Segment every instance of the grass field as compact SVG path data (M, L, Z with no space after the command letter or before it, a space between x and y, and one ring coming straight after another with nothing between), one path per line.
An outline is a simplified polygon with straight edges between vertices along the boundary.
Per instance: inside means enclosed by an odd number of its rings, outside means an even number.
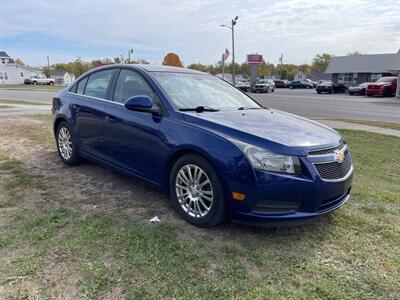
M338 119L338 121L340 121L354 123L365 125L373 126L391 129L400 130L400 124L398 123L392 123L375 121L361 120L343 119Z
M24 100L17 100L9 99L11 100L5 99L0 99L0 105L3 104L11 104L30 105L50 105L47 103L34 101Z
M22 84L18 84L14 85L4 84L5 85L0 85L0 89L4 88L5 89L25 90L53 90L51 91L57 90L55 91L60 90L64 88L63 86L59 86L55 85L52 86L48 85L40 85Z
M399 299L400 290L400 138L354 131L341 131L349 144L355 160L355 172L352 198L343 208L308 225L285 228L253 228L227 223L211 229L199 229L186 224L176 215L166 197L133 180L88 163L74 168L63 165L56 156L49 117L0 119L0 219L0 299L125 299L152 298L203 299L226 298L275 299ZM157 214L162 223L149 224L148 219Z

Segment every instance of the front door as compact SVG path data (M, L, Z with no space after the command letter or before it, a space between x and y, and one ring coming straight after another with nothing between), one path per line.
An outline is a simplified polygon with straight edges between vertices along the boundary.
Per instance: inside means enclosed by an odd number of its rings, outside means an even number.
M104 131L104 135L107 159L112 163L126 170L155 184L159 184L163 181L162 163L167 155L167 149L164 143L164 139L160 131L162 118L146 112L139 112L127 110L124 105L125 101L129 98L139 95L146 95L152 98L156 104L158 101L157 96L144 77L132 70L125 69L121 69L115 85L115 91L113 97L113 103L109 102L105 104L107 113Z

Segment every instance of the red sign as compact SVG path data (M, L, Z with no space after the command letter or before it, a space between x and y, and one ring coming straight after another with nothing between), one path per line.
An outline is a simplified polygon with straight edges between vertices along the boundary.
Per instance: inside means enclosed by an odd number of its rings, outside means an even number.
M248 64L261 64L262 62L262 55L256 54L248 54L247 56L247 60L246 60Z

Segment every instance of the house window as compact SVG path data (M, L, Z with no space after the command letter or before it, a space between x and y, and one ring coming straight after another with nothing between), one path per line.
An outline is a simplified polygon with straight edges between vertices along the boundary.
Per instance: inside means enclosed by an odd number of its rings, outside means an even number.
M6 71L4 74L4 79L7 80L8 80L8 75Z
M22 77L24 77L24 73L22 72L20 72L20 77L24 78Z
M371 73L370 75L370 79L367 81L374 82L378 80L378 79L382 77L382 74L378 73Z
M3 74L4 73L0 72L0 80L3 80Z
M1 58L1 63L4 64L5 64L6 60L5 62L5 58Z
M348 85L355 84L357 83L358 75L358 73L339 73L337 78L337 82L340 83Z

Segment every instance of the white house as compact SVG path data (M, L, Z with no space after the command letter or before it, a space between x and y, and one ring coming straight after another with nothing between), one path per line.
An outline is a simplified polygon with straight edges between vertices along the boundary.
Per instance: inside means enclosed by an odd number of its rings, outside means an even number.
M54 83L58 85L67 85L71 83L75 80L75 75L66 71L54 71L56 72L51 72L51 78L53 78L55 82Z
M7 55L7 53L3 51L0 51L0 84L23 84L25 79L30 79L33 74L37 73L37 71L25 66L15 63L15 61Z

